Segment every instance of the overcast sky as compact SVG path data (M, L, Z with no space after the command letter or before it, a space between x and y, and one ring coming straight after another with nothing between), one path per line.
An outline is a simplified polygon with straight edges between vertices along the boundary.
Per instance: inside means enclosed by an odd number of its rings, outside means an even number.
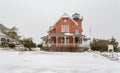
M40 43L41 41L41 37L46 35L48 30L50 26L54 25L54 24L64 13L68 13L70 17L71 15L76 12L80 14L84 18L83 23L83 34L85 35L89 35L89 33L90 27L92 32L91 36L97 38L105 39L109 39L113 36L120 42L120 0L0 0L0 23L4 24L5 26L10 28L14 26L15 26L20 29L19 30L20 34L24 36L22 37L31 37L33 38L35 42Z

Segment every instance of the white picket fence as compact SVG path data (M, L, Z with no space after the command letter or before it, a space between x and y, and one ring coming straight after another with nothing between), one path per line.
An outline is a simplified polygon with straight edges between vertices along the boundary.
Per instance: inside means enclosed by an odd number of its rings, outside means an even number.
M114 60L116 60L120 61L120 53L112 52L105 52L100 54L108 57Z

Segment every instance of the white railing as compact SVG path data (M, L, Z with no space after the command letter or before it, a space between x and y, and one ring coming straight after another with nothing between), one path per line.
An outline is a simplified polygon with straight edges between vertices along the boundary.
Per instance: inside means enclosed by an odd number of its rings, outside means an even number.
M54 43L50 43L52 44L44 44L44 46L50 46L48 47L54 46L59 47L68 46L72 46L85 47L89 47L89 45L78 44L66 43L67 44L63 43L56 43L58 44Z

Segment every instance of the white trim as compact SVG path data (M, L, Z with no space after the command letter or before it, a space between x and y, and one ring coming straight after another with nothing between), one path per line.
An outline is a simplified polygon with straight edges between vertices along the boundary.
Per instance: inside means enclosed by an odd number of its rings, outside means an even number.
M66 46L66 35L64 38L65 44Z
M66 32L66 26L65 25L61 25L61 32Z
M66 26L65 24L65 32L69 32L69 29L70 27L68 23Z
M75 24L76 25L78 26L78 23L71 18L70 18Z
M69 44L69 37L66 37L66 44Z
M58 37L56 37L56 45L58 45Z
M61 32L69 32L70 27L69 24L63 25L65 24L61 25Z

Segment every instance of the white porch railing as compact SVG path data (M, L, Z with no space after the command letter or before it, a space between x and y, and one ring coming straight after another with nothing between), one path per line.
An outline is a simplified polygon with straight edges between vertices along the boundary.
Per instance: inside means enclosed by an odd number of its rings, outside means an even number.
M61 43L56 43L58 44L54 43L49 43L51 44L45 44L42 46L47 46L51 47L55 46L56 47L61 47L72 46L85 47L89 47L89 45L77 44L65 43L67 44Z

